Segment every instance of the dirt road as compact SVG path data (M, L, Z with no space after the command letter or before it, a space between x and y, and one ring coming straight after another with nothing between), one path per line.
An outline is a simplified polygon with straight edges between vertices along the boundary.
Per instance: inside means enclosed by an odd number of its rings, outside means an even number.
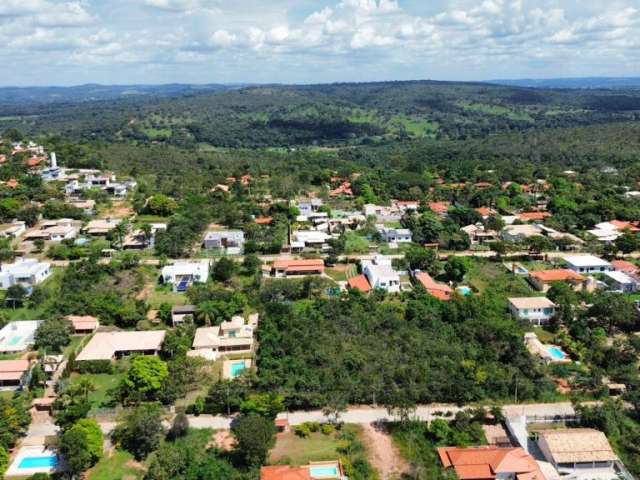
M363 427L363 438L369 452L370 461L372 465L378 472L381 480L393 480L401 478L402 474L409 473L410 469L408 465L394 444L391 437L384 431L383 427L378 427L377 424L365 424Z

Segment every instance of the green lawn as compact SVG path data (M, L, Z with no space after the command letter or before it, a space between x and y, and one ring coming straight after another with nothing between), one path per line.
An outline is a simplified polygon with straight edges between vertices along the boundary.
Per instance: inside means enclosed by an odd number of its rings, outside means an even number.
M136 215L135 222L135 226L138 227L145 223L166 223L169 221L169 217L165 217L157 215L144 214Z
M163 289L157 289L148 297L147 302L152 309L157 309L163 303L167 303L173 305L184 305L187 300L184 294L174 292L169 289Z
M90 380L97 389L89 394L89 399L92 403L92 408L99 408L104 405L108 405L112 399L111 395L109 393L110 390L118 386L123 375L117 372L113 374L83 374L73 373L71 376L71 382L73 383L77 382L80 378L85 378Z
M498 295L506 300L507 297L528 296L537 296L541 293L534 291L524 278L514 275L507 271L501 263L497 263L486 259L474 258L469 262L470 268L466 277L467 283L480 293L489 292Z
M302 438L296 435L292 432L279 435L275 446L271 452L270 458L272 463L289 463L292 465L306 465L312 461L336 460L340 456L336 450L338 443L335 434L329 435L325 435L319 432L313 433L307 438Z
M119 450L115 450L111 455L102 459L87 473L87 480L135 480L140 479L144 476L144 472L137 466L133 459L133 456L127 452Z

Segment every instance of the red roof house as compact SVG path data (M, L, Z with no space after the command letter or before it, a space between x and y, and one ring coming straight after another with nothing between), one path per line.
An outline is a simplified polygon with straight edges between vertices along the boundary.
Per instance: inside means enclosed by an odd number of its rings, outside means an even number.
M440 202L430 202L429 205L428 205L431 211L441 216L442 216L446 215L450 206L449 202L442 201Z
M445 284L436 282L428 273L424 272L420 272L415 275L416 280L426 289L429 294L443 301L447 301L451 299L451 295L453 294L453 290L449 286Z
M545 212L535 211L533 212L523 212L517 215L518 219L524 222L535 221L542 221L546 218L551 216L551 212Z
M628 261L624 260L614 260L610 262L614 269L614 270L622 272L628 274L636 274L638 271L638 267L632 263Z
M365 275L360 275L349 278L347 282L349 289L353 289L358 290L364 293L368 293L372 290L371 286Z
M494 480L499 476L503 478L515 478L519 480L546 480L535 459L521 448L477 447L464 448L452 447L438 448L438 454L445 469L453 469L459 480Z
M270 466L262 467L260 473L260 480L311 480L310 470L308 468L300 467L293 467L284 465L286 466Z

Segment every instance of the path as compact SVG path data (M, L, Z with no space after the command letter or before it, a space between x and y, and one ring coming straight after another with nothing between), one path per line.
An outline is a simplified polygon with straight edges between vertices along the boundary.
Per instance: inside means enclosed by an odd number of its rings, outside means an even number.
M381 480L390 480L400 478L402 474L410 472L409 465L400 453L389 434L384 431L384 427L373 424L365 424L363 427L363 439L369 453L369 458L372 465L380 475Z

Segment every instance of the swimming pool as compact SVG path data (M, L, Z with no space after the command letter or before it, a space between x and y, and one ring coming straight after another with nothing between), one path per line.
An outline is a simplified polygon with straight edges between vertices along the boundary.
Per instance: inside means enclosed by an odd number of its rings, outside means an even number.
M56 456L53 455L49 456L43 456L33 457L31 456L23 458L18 465L18 469L51 468L55 468L58 464L58 460Z
M313 479L330 479L339 478L338 468L334 466L328 467L310 467L310 474Z
M235 378L236 377L240 375L245 369L245 365L244 360L243 362L239 362L231 364L231 376Z
M461 286L457 288L457 290L461 295L465 296L469 296L472 294L472 290L470 287L466 286Z
M558 347L553 346L549 346L548 345L547 350L554 360L559 360L561 361L566 359L566 354Z

